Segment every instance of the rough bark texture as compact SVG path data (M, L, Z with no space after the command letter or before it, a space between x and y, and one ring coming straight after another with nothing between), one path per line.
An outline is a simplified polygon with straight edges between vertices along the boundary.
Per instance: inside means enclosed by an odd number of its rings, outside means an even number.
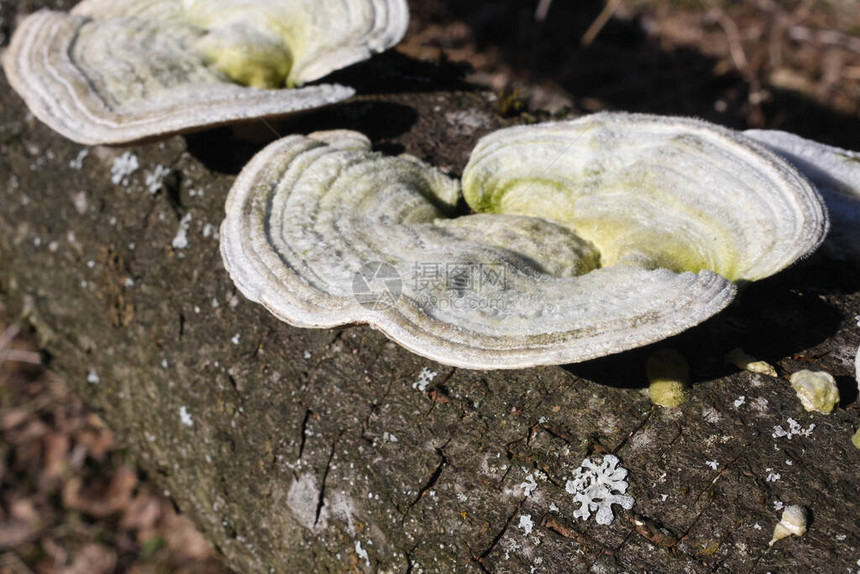
M860 341L856 269L818 259L748 289L735 306L707 324L661 345L680 349L692 364L694 397L677 411L653 407L642 390L647 349L578 366L503 372L472 372L444 367L408 353L367 327L304 331L287 326L237 294L221 263L217 238L224 200L237 168L259 145L240 143L228 129L129 149L92 148L87 154L34 120L3 78L0 87L0 298L37 332L53 366L105 417L141 462L220 549L230 565L240 572L465 572L658 571L843 572L860 570L860 496L857 485L860 453L850 442L859 418L852 357ZM503 125L483 94L426 92L366 98L272 127L281 133L339 127L365 129L386 152L406 151L458 174L478 136ZM637 503L630 512L619 508L610 527L576 520L565 484L585 457L608 452L620 456ZM830 416L805 413L786 377L800 368L829 371L838 378L844 399L840 408ZM812 513L808 535L768 545L781 503L805 505ZM780 379L740 372L723 362L724 353L737 346L778 366ZM138 157L140 168L118 184L111 181L111 165L126 151ZM146 179L158 164L170 170L162 188L149 192ZM790 418L811 431L808 436L774 437L775 427L790 428ZM435 375L423 392L417 387L422 373ZM187 248L175 239L187 227ZM3 16L10 23L15 9L5 6Z

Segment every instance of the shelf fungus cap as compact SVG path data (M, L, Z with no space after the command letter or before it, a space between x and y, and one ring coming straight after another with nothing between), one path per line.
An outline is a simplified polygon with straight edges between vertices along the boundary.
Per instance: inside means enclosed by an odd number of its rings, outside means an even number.
M258 118L281 116L335 103L353 96L354 89L339 85L300 86L397 44L405 32L409 14L405 0L278 0L84 0L70 12L41 10L23 19L1 59L10 83L40 120L68 138L83 144L116 144L151 139L176 133Z
M778 157L741 137L700 122L604 113L573 122L504 130L480 140L463 175L464 198L476 213L457 217L461 183L412 157L387 157L372 151L363 136L344 132L287 137L262 150L243 170L229 193L221 236L224 264L242 293L292 325L325 328L357 323L371 323L407 349L445 364L475 369L512 368L583 361L656 342L700 323L727 306L736 294L734 281L759 279L783 268L818 245L827 223L822 204L809 183Z
M831 257L860 265L860 171L860 152L846 150L812 141L790 133L773 130L748 130L745 135L765 145L785 158L811 180L823 197L830 213L831 229L824 248Z

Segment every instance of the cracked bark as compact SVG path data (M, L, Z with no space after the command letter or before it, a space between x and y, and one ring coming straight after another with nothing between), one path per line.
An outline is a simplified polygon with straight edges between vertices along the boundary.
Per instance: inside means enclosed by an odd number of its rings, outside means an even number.
M849 361L860 340L853 318L860 310L857 286L844 283L845 269L814 259L790 273L747 289L739 303L715 320L667 343L687 355L695 382L692 400L677 411L654 408L643 394L645 350L582 365L503 372L477 372L448 368L409 354L372 329L302 330L291 328L238 296L222 266L212 230L221 223L224 196L234 178L228 171L260 146L235 139L227 129L129 149L142 164L126 188L110 183L110 164L124 150L93 148L79 171L68 165L82 150L30 118L3 78L0 82L0 203L0 299L37 334L56 368L104 417L153 476L240 572L388 571L457 572L586 571L593 565L608 571L846 571L860 554L856 476L860 455L849 441L859 421ZM482 93L429 92L370 96L273 127L282 133L346 127L366 131L381 150L408 152L458 174L480 134L504 125ZM633 511L618 510L610 527L575 521L565 482L586 456L606 449L610 445L628 470ZM727 370L721 357L736 345L777 365L782 374L805 368L827 370L837 377L847 398L831 417L805 413L786 381ZM806 505L815 513L808 536L766 547L779 516L774 503ZM174 190L148 193L144 173L160 163L180 174ZM772 438L772 429L790 417L815 430L810 437ZM172 249L180 218L191 213L188 249ZM470 134L449 117L460 110L481 119L483 126ZM385 57L355 71L352 80L379 77ZM425 394L412 387L424 367L439 374ZM520 485L538 469L547 476L528 498ZM528 535L517 525L524 514L534 518L534 530ZM88 208L79 213L72 196L84 191ZM765 468L777 468L783 479L767 483ZM359 541L371 560L371 569L355 553ZM720 462L719 481L705 463ZM183 406L193 419L190 426L179 418ZM86 383L90 371L99 374L99 384ZM743 407L732 406L739 395L747 396ZM304 484L307 500L294 494Z

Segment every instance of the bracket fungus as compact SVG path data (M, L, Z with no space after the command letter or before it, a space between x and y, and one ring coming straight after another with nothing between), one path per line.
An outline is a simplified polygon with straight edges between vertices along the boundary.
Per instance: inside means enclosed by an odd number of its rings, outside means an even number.
M831 218L831 229L824 247L832 257L860 264L860 173L860 152L846 150L812 141L790 133L773 130L748 130L745 135L765 145L782 156L810 179L825 200Z
M462 176L462 197L476 213L457 217L461 183L410 156L386 157L370 150L369 141L352 131L286 137L261 151L240 174L228 197L221 237L224 263L241 292L290 324L306 327L329 327L368 322L411 351L449 365L478 369L509 368L578 362L649 344L686 330L722 310L736 295L735 283L760 279L781 270L816 248L826 233L827 219L821 200L809 182L776 155L736 133L695 120L604 113L569 122L510 128L488 135L478 143Z
M814 372L809 370L801 370L791 375L790 380L791 385L805 409L809 412L815 411L824 414L830 414L838 405L840 401L839 389L833 376L823 371Z
M791 536L801 537L806 534L808 525L807 513L806 509L798 505L792 505L785 508L782 515L781 519L774 528L773 536L768 546L771 546L781 539Z
M765 361L759 360L749 355L742 348L735 348L724 356L725 361L736 366L738 368L753 373L767 375L771 377L777 378L778 374L775 367Z
M676 408L689 400L690 392L690 384L689 365L684 356L678 351L674 349L661 349L650 356L646 362L646 375L649 381L649 395L652 403L663 407Z
M38 118L66 137L83 144L117 144L149 139L174 133L262 117L280 116L330 104L352 97L354 89L336 84L298 87L395 45L404 36L408 20L406 0L277 0L85 0L68 12L42 10L28 16L19 26L1 60L11 84Z

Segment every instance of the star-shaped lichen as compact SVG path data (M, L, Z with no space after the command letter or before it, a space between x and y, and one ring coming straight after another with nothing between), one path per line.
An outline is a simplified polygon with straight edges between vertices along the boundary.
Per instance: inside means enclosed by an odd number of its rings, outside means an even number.
M596 510L596 523L603 525L610 525L614 518L611 504L618 504L625 509L631 509L634 503L634 498L623 494L627 491L628 483L624 480L628 473L627 469L618 467L619 459L613 455L605 455L601 464L597 464L591 459L585 459L579 468L574 471L574 478L566 482L566 491L574 496L574 502L579 502L582 506L573 512L574 518L589 519Z

